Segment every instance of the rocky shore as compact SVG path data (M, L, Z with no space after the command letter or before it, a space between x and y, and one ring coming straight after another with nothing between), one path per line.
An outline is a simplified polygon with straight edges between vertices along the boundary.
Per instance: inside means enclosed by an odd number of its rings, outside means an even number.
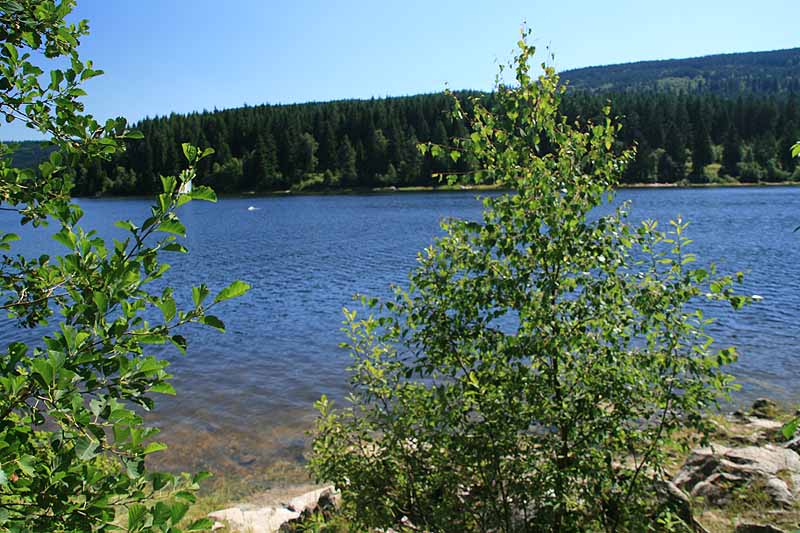
M696 532L775 533L796 531L800 526L800 435L787 439L781 430L791 415L780 411L775 403L767 399L758 399L748 410L711 418L713 429L707 445L694 448L688 454L675 451L671 478L654 482L655 492L674 509L683 522ZM341 498L332 485L307 490L283 502L271 502L267 505L241 504L210 513L217 530L233 532L266 533L308 530L309 523L322 521L334 514Z

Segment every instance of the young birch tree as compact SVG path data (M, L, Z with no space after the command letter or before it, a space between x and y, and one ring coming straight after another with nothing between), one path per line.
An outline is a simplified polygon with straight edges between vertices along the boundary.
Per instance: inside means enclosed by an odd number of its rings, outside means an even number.
M687 224L678 218L662 233L655 222L629 223L626 207L604 207L633 152L617 152L615 137L619 127L606 108L602 123L570 123L558 110L564 90L554 69L543 64L539 76L530 73L533 50L523 33L511 70L515 79L507 85L498 78L490 109L475 98L468 137L453 140L453 146L421 146L437 155L474 158L481 170L471 176L476 182L498 184L505 192L484 197L482 220L449 220L441 224L445 234L421 254L406 291L398 288L391 300L362 299L371 310L365 319L346 309L347 347L353 356L351 405L336 410L324 396L317 404L322 414L317 424L311 468L319 479L334 482L342 490L346 511L356 525L375 527L396 526L404 517L418 528L431 531L637 531L655 528L660 513L652 483L663 474L666 445L680 439L679 428L703 429L704 414L732 387L731 378L719 369L736 358L734 348L715 350L704 328L711 322L702 312L704 300L724 300L739 308L748 299L732 292L732 279L696 265L685 233ZM465 114L456 100L455 119Z

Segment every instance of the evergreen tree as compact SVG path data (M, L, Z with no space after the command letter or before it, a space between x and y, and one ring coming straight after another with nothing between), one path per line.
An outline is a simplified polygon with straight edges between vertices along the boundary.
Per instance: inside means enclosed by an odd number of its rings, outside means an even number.
M323 124L319 144L319 168L325 170L334 170L337 166L337 141L333 124L330 120Z
M665 155L669 158L665 160L662 156L662 161L667 164L660 165L660 177L665 181L670 182L679 181L685 177L686 149L685 138L679 129L674 123L670 123L667 129L665 143ZM663 172L669 172L666 176Z
M128 140L128 151L115 156L114 160L94 170L96 177L82 171L76 178L76 193L90 195L99 191L107 180L112 181L116 166L132 170L136 177L135 194L154 192L161 187L159 175L173 173L181 160L174 148L182 141L207 142L219 147L215 156L199 163L199 175L214 173L206 182L220 184L226 191L286 188L303 180L308 173L330 171L329 176L341 176L341 143L346 134L356 155L356 179L349 185L374 186L378 175L385 181L390 163L396 169L396 185L407 184L429 185L437 183L432 173L464 173L474 169L476 164L469 153L455 162L446 158L420 157L411 141L446 143L448 138L465 135L464 121L450 118L446 113L451 104L439 94L406 97L279 106L268 105L147 119L137 125L146 136L143 140ZM620 144L639 146L637 158L625 174L624 181L677 181L685 178L688 167L694 176L703 175L703 167L717 158L723 159L728 131L732 131L740 152L753 149L756 158L747 162L750 177L767 172L773 180L780 180L797 165L785 149L800 132L800 114L797 95L773 97L750 95L733 99L716 95L662 91L635 91L607 94L598 92L570 91L561 102L561 109L569 119L602 120L602 109L610 99L621 118ZM259 179L230 181L237 165L225 166L236 157L249 168L266 166L254 159L260 139L268 171L257 172ZM309 166L309 139L302 136L305 131L319 144L315 152L318 164ZM736 175L739 166L723 162L723 174ZM494 96L477 93L465 93L489 104ZM722 154L715 155L714 144L723 144ZM727 142L729 158L735 154L731 142ZM689 151L693 165L688 166Z
M710 137L704 121L702 121L696 128L692 150L692 161L693 175L702 177L705 166L713 163L713 154Z
M306 132L300 136L297 154L296 171L302 176L312 173L316 170L318 163L317 155L318 144L312 134Z
M741 160L741 153L740 142L737 138L734 129L730 128L726 134L723 149L723 157L721 171L722 173L732 177L735 177L739 175L739 171L738 166Z
M246 190L265 189L269 190L281 185L277 178L276 165L274 150L274 143L270 143L265 139L271 139L271 135L267 134L266 136L259 136L255 148L249 157L245 160L244 169L244 174L241 186Z
M341 174L341 180L343 185L348 186L352 186L356 184L358 180L357 169L356 151L350 141L349 137L345 135L340 144L338 156L338 168Z

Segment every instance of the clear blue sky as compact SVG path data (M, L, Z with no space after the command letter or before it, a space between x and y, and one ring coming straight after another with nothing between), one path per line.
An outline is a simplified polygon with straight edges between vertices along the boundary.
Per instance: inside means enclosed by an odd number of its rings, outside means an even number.
M435 0L380 1L164 0L78 0L75 17L90 19L91 33L82 43L81 54L107 73L87 84L87 109L100 119L122 115L134 121L147 116L266 103L284 103L403 95L441 91L447 82L451 88L490 89L499 62L508 60L522 22L526 20L541 51L549 45L555 54L558 69L652 59L678 58L728 52L768 50L800 46L800 0L786 0L556 1L524 0L441 1ZM35 138L28 130L3 124L0 139Z

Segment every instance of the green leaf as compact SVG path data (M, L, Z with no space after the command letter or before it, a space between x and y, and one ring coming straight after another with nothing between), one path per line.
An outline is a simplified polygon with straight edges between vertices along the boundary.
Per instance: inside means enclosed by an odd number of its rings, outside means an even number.
M176 502L171 505L171 520L173 524L177 524L185 515L189 508L189 505L181 502Z
M227 287L221 290L214 299L214 303L216 303L240 296L246 293L251 287L250 285L242 281L236 280Z
M187 342L186 338L181 335L175 334L170 339L175 346L179 349L182 354L186 354Z
M206 285L202 284L192 288L192 296L195 307L199 307L210 292Z
M169 194L173 193L175 190L177 182L175 176L164 176L160 176L164 193Z
M100 313L105 313L107 309L108 303L106 296L100 292L95 292L92 294L92 298Z
M215 328L221 331L225 331L225 327L223 322L215 316L211 315L206 315L201 319L201 323Z
M6 42L4 45L5 48L9 57L16 63L18 59L18 52L15 46L10 42Z
M158 227L158 231L174 234L181 236L186 236L186 229L183 224L176 220L169 220L161 223Z
M800 143L796 143L792 148L791 151L792 157L800 157Z
M4 486L8 484L8 480L6 475L3 469L1 467L0 469L0 486Z
M40 375L47 386L54 382L55 374L55 368L51 361L44 359L36 359L31 362L34 373Z
M118 221L114 222L115 226L128 231L132 231L137 228L136 227L131 221L127 220L128 221Z
M147 333L145 334L137 335L136 338L137 341L143 344L164 344L168 338L164 335L152 333Z
M151 392L164 394L173 396L177 394L173 386L169 383L165 382L160 382L162 383L157 383L153 385L150 389Z
M129 531L139 529L144 526L145 519L147 515L147 508L141 504L131 504L128 508L128 521L127 526Z
M183 253L187 253L188 251L186 247L176 242L172 242L162 247L162 250L172 252Z
M165 450L169 447L167 445L159 442L151 442L145 447L143 451L143 455L148 455L160 451Z
M33 476L35 471L34 466L36 459L30 455L26 455L17 460L17 464L24 475L29 476Z
M190 194L190 195L193 200L199 200L213 202L217 202L217 197L215 192L210 187L206 186L199 186L194 188Z
M194 164L198 158L198 149L194 146L189 143L182 143L182 149L185 157L190 164Z
M97 455L96 451L99 446L99 442L85 437L81 437L75 441L75 452L77 457L82 461L87 461Z
M187 531L202 531L209 530L213 527L214 523L211 519L207 518L202 518L192 523L188 526Z
M198 484L205 480L206 479L210 478L214 475L213 474L207 471L200 471L195 474L194 475L192 479L193 483Z
M795 418L784 425L781 429L782 435L787 439L793 438L797 431L798 425L800 422L800 418Z
M157 303L157 305L162 312L165 322L171 321L175 316L177 311L177 307L174 298L167 296Z
M67 230L63 229L52 236L52 238L58 242L62 244L71 250L75 249L75 235Z

